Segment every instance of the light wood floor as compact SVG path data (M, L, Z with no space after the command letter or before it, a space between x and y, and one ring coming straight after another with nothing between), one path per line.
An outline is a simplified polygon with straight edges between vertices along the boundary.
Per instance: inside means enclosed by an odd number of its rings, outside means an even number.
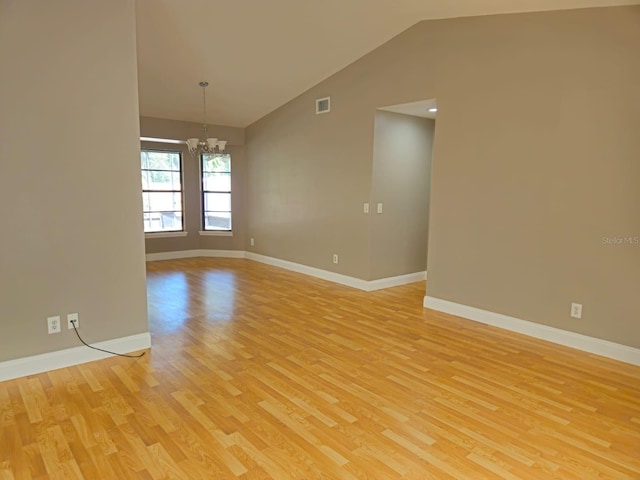
M0 480L15 479L454 479L640 479L640 369L421 308L425 282L367 293L242 259L193 259L148 263L149 316L154 348L140 360L116 358L0 383Z

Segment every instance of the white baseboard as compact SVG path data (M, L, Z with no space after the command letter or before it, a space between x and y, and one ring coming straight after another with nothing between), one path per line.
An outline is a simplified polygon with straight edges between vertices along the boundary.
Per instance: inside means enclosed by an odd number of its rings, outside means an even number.
M246 258L246 252L238 250L217 250L203 249L198 251L203 254L199 256L210 257L233 258Z
M366 291L372 291L377 290L423 281L427 279L427 271L422 271L413 273L397 276L368 281Z
M419 272L398 276L369 281L296 263L271 257L261 255L250 252L245 252L245 258L296 272L348 286L354 288L366 291L373 291L377 290L419 281L426 279L426 272Z
M151 261L203 257L244 258L322 279L366 291L373 291L425 280L427 275L424 271L369 281L284 260L250 252L235 250L194 249L190 250L166 252L146 254L146 261Z
M424 307L436 310L486 324L580 350L631 364L640 366L640 349L560 329L523 320L517 318L464 305L433 297L425 296L423 303Z
M189 250L165 252L146 254L146 261L151 261L190 258L199 257L213 257L236 258L245 258L245 252L238 250L222 250L200 249L195 249L193 250Z
M364 290L367 282L361 279L340 274L280 259L261 255L250 252L246 252L245 258L262 263L270 265L322 279L359 289Z
M85 346L72 348L8 361L0 362L0 381L3 381L67 367L102 359L107 358L110 354L91 349ZM149 332L96 343L92 346L124 354L135 351L151 348L151 338Z

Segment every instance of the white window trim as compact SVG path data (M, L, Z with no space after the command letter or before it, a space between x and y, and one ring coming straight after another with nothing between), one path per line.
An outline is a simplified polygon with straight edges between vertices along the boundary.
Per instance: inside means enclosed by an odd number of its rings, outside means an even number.
M207 231L202 230L200 232L199 230L199 235L204 236L225 236L230 237L234 236L232 231L222 230L205 230Z
M182 237L186 237L189 233L185 231L176 231L174 232L170 231L168 232L149 232L145 233L145 239L159 238Z
M182 222L183 230L179 231L174 231L144 232L145 239L180 237L186 237L189 233L185 230L186 224L187 210L185 204L186 195L185 192L185 177L183 155L183 151L177 150L167 150L141 147L141 152L144 150L151 151L155 150L174 153L178 153L180 157L181 192L182 198Z
M203 174L204 176L203 167L203 158L201 153L199 156L199 166L198 170L199 176L200 206L200 216L201 228L204 227L204 194ZM204 230L199 230L199 236L220 236L233 237L233 230ZM233 229L233 188L229 192L231 199L231 212L230 210L232 224L231 225L232 229ZM225 151L224 154L231 156L230 152ZM223 194L227 192L219 192ZM230 178L233 178L232 173ZM230 160L232 163L232 158Z

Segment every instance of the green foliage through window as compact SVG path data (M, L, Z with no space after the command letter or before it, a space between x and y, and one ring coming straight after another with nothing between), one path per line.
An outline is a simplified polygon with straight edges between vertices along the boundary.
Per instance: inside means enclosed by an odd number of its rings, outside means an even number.
M141 165L144 227L144 233L174 231L183 231L182 181L181 158L180 152L141 150Z
M203 229L213 231L231 231L232 227L231 202L231 158L229 154L203 154L201 158Z

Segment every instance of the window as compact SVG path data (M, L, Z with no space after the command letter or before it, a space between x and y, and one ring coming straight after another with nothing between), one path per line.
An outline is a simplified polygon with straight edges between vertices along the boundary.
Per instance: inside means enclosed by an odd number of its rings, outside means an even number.
M231 159L230 154L202 154L201 158L202 180L203 230L208 231L231 231L232 226L231 211Z
M141 150L142 191L143 199L144 233L161 232L183 231L182 181L181 156L179 152L147 150Z

